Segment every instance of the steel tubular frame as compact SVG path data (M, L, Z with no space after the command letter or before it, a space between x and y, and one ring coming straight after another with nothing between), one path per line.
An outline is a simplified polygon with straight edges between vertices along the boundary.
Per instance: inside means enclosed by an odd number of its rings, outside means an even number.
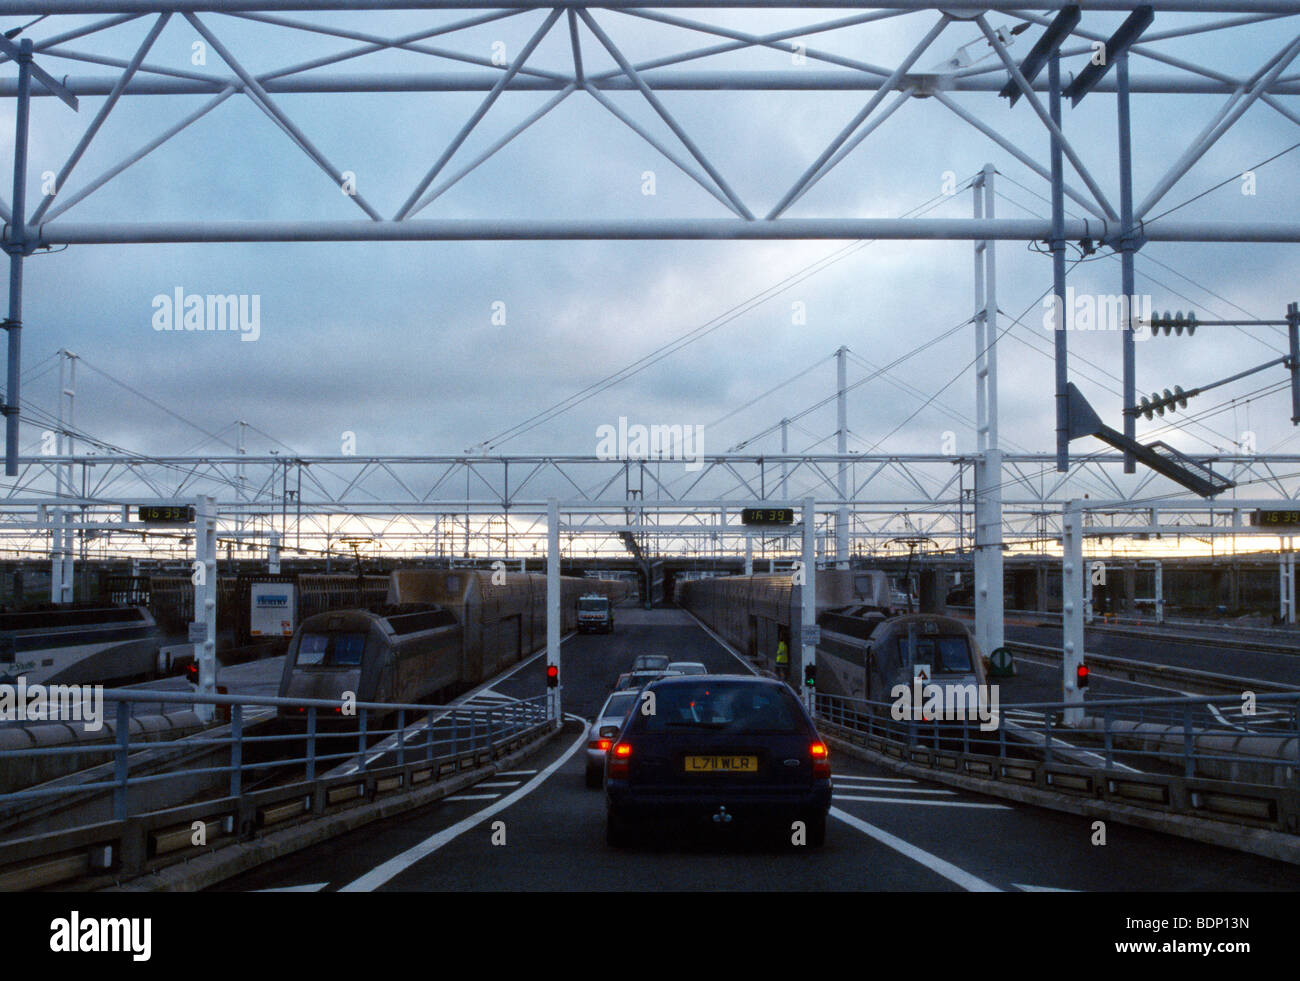
M106 97L60 170L54 193L44 195L26 220L25 166L16 167L14 205L0 201L11 264L6 474L19 478L9 490L10 525L43 525L41 481L56 458L19 461L16 442L22 258L37 248L66 244L311 241L902 239L982 242L1081 239L1113 243L1126 255L1147 242L1300 242L1300 223L1155 220L1133 229L1218 139L1258 101L1300 124L1278 97L1300 93L1300 76L1284 74L1300 49L1300 36L1288 41L1245 79L1163 53L1160 42L1238 29L1300 15L1300 0L1155 0L1155 14L1234 15L1173 26L1140 38L1092 92L1117 92L1121 137L1127 134L1128 99L1144 93L1226 94L1225 105L1139 205L1133 208L1126 153L1119 193L1103 189L1038 94L1051 91L1050 81L1023 78L992 13L1045 25L1064 0L1032 0L1018 3L822 0L796 5L758 0L609 0L596 18L585 4L472 0L0 0L0 15L54 14L41 41L23 41L33 60L0 78L0 95L18 98L16 160L23 161L28 101L50 93L30 77L53 58L112 67L117 74L65 77L73 95ZM191 222L69 221L68 211L235 94L249 97L327 176L335 193L343 176L274 101L281 92L484 92L486 97L390 219L354 193L365 220L223 221L218 215ZM579 89L607 109L711 194L729 216L661 220L502 220L488 216L459 220L412 217ZM1090 212L1085 220L789 218L783 214L911 98L932 97L1055 186ZM661 99L661 92L749 89L871 92L864 104L771 208L753 209ZM435 494L441 480L418 499L403 487L367 496L356 490L415 461L407 457L358 462L319 458L294 463L308 479L310 501L297 503L298 521L328 519L378 517L390 523L458 511L466 517L537 517L544 495L487 488L480 501ZM851 504L858 513L851 537L861 542L897 529L939 528L965 505L951 494L954 477L975 460L854 456ZM228 501L232 460L148 461L149 475L121 460L98 458L89 504L112 507L130 482L135 497L215 493L219 513L271 514L275 483L270 473L249 500ZM79 188L62 188L121 97L187 93L209 94L209 101ZM1007 539L1012 541L1074 494L1079 476L1099 482L1106 496L1122 493L1100 456L1051 479L1032 471L1042 460L1006 454ZM341 39L351 45L335 53L253 75L222 36L231 22ZM1060 169L1034 164L1042 145L1019 146L1002 134L997 115L962 106L955 94L1001 92L1009 77L1054 146L1068 159L1087 191L1067 187ZM919 41L897 65L879 65L803 45L798 39L901 20L916 25ZM463 17L391 37L283 16L289 12L382 11L462 12ZM147 54L173 14L193 27L220 57L226 70L193 71L151 64ZM502 94L549 90L553 97L436 185L471 131L498 114ZM531 38L507 65L454 49L460 31L531 13ZM813 8L848 12L761 34L717 25L675 11ZM976 28L998 57L992 66L917 71L914 66L943 33ZM630 61L617 40L634 18L708 38L707 46ZM738 458L710 458L709 477L735 478L724 485L694 482L692 497L717 503L768 483L764 465ZM392 74L318 70L394 49L470 68L465 72L426 71ZM758 71L696 68L713 56L758 49L800 53L828 69ZM1222 458L1235 474L1289 500L1298 496L1287 458ZM637 90L672 132L687 155L680 155L615 107L605 93ZM74 51L67 44L139 20L143 35L125 59ZM797 456L779 461L820 502L837 491L827 471L843 460ZM528 62L563 16L573 63L558 72ZM527 462L538 472L561 477L595 504L566 471L583 458L538 457ZM617 69L583 70L583 36L617 63ZM326 487L311 467L351 466L348 488ZM1089 0L1085 18L1132 11L1132 0ZM488 461L421 457L467 478ZM866 490L875 480L902 480L906 495L892 502ZM89 13L102 18L60 31L57 16ZM1129 72L1135 60L1155 61L1175 74ZM1078 25L1069 34L1084 41L1107 36ZM1131 493L1135 506L1154 485L1143 479ZM30 490L39 500L24 511L19 499ZM1060 57L1077 57L1092 48L1063 49ZM874 469L859 485L859 463Z

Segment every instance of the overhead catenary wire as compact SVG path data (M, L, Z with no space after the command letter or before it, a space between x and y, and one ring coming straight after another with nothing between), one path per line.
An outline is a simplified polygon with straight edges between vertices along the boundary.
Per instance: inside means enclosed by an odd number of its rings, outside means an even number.
M1143 269L1136 268L1138 263L1151 263L1159 266L1213 297L1225 303L1254 320L1262 319L1196 280L1184 274L1146 252L1137 252L1135 256L1135 273L1192 304L1198 302ZM1264 340L1259 334L1239 326L1233 326L1235 331L1278 353L1284 353L1281 349ZM998 190L997 196L1014 205L1033 217L1044 218L1041 213ZM1121 257L1113 252L1105 252L1088 261L1104 258L1121 263ZM1260 324L1279 335L1285 336L1283 328L1269 324ZM1031 242L1026 245L1043 256L1050 255L1049 251L1032 247L1036 244ZM1222 319L1229 319L1221 315L1202 302L1209 312Z
M692 343L712 333L763 303L860 250L873 244L878 240L864 240L849 244L819 259L736 305L714 318L652 351L551 406L479 443L479 447L492 449L547 422L592 397L634 376ZM915 217L945 204L953 195L940 193L906 213L901 217ZM978 175L973 175L958 186L959 190L970 185Z

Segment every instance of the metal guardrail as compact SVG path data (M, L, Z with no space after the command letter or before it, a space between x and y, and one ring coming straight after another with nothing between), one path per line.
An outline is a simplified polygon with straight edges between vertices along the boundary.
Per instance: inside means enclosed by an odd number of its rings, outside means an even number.
M72 804L111 795L111 820L0 842L0 889L28 888L94 873L136 874L148 860L191 851L196 838L210 845L247 838L253 831L450 777L488 764L552 729L546 695L488 707L461 707L357 702L345 716L338 701L252 696L146 692L121 689L103 692L104 702L117 704L112 718L103 720L113 739L103 743L0 751L0 757L46 757L71 753L103 756L105 762L77 774L0 795L0 815L36 803ZM161 740L132 726L131 704L163 702L183 709L207 703L228 708L229 722L189 736ZM203 788L196 796L213 799L161 808L153 797L188 792L189 788ZM269 726L279 708L294 712L278 726ZM256 787L256 780L274 775L274 786ZM323 772L342 763L354 764L339 772Z
M1068 728L1061 724L1066 709L1078 707L1062 702L1001 705L997 728L983 731L979 719L896 719L893 704L818 693L815 708L820 727L826 734L899 760L984 781L1025 786L1300 834L1300 692L1256 695L1254 716L1243 715L1241 698L1213 697L1096 699L1085 702L1086 725ZM1010 708L1014 721L1001 714Z

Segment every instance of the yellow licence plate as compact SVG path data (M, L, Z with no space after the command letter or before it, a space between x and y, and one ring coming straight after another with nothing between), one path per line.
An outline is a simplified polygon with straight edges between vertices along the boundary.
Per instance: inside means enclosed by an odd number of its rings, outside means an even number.
M721 772L756 773L758 768L758 758L754 756L686 756L684 765L685 771L689 773L716 773Z

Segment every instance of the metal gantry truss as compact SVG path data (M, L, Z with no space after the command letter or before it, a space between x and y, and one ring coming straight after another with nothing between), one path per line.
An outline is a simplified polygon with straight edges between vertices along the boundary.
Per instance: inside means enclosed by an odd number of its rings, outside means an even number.
M928 551L955 554L970 551L975 539L974 475L983 455L870 455L865 454L705 455L693 471L680 461L610 460L589 456L303 456L124 457L105 455L23 457L18 478L0 496L0 553L44 555L57 550L59 529L92 538L83 555L185 557L193 552L184 532L142 526L136 519L137 504L214 498L219 537L234 550L262 549L277 534L287 555L339 554L342 538L366 536L381 554L527 558L545 555L547 502L557 498L565 509L568 554L623 555L622 533L634 534L653 555L740 556L751 541L770 556L793 554L802 548L799 529L771 531L757 538L739 522L742 508L814 500L819 557L837 560L836 517L847 505L850 549L856 555L887 555L904 548L898 540L924 540ZM1248 513L1253 504L1193 499L1154 473L1125 481L1119 453L1075 459L1068 475L1055 472L1055 455L1003 453L1001 540L1010 548L1052 551L1061 534L1061 511L1070 500L1107 502L1089 519L1118 537L1151 533L1156 512L1161 534L1199 536L1252 534ZM1210 457L1209 465L1235 480L1250 499L1286 505L1300 497L1300 455ZM849 492L843 500L839 485L841 469Z
M1285 32L1300 0L1091 0L1077 17L1062 0L1029 0L1015 3L823 0L794 5L756 0L605 0L594 12L584 4L473 0L2 0L0 15L46 15L29 36L0 50L0 62L17 61L17 72L0 79L0 95L17 98L13 203L0 201L10 268L6 475L17 473L23 259L37 249L66 244L125 243L625 239L886 239L1050 242L1056 262L1054 290L1064 296L1063 243L1068 239L1105 245L1123 256L1123 295L1131 295L1133 253L1148 242L1300 242L1300 222L1186 221L1153 211L1215 143L1256 104L1300 124L1285 98L1300 93L1300 75L1287 73L1300 51L1300 37ZM585 98L599 116L608 111L717 200L719 215L668 219L438 217L429 211L438 198L571 96ZM345 196L360 218L232 221L223 212L185 221L77 221L70 210L234 96L249 99L324 175L320 195ZM935 218L791 217L790 210L891 116L921 97L935 101L1052 185L1053 219ZM866 102L777 198L761 203L746 199L663 100L660 93L740 91L864 92ZM481 102L401 201L371 201L369 171L346 170L328 157L279 102L283 94L399 93L484 93ZM1134 206L1128 122L1130 97L1154 93L1223 96L1222 109L1176 158L1167 139L1139 141L1136 150L1174 160ZM71 178L121 98L179 94L209 97L110 167L78 185ZM28 212L26 162L30 99L52 94L77 107L77 98L104 97L53 182ZM1089 159L1069 138L1059 105L1063 93L1076 101L1087 93L1116 95L1120 187L1105 188L1094 173L1106 160ZM231 27L257 25L291 51L297 38L337 38L338 52L255 73L247 67ZM853 37L848 50L863 50L861 39L846 32L903 21L920 37L902 61L889 67L807 42ZM775 31L751 32L678 12L713 8L837 12ZM417 31L388 36L299 15L386 10L426 12L432 22ZM184 23L221 66L163 65L148 59L158 37L170 22ZM514 18L532 32L511 59L493 59L457 46L473 28ZM1217 49L1260 65L1249 76L1166 52L1164 43L1207 33L1223 39ZM501 123L503 95L547 91L553 96L521 120L511 118L488 148L472 155L463 149L472 132ZM697 42L634 63L625 53L626 37L648 23ZM140 41L122 57L88 53L70 44L139 19ZM1052 167L1040 163L1044 146L1020 146L1002 132L1008 110L1039 118ZM636 91L673 135L669 142L655 136L608 98L615 91ZM423 55L437 66L434 71L350 71L371 55L396 51ZM795 56L788 68L735 68L729 55L767 51ZM1030 58L1017 63L1009 50L1020 28L1046 28ZM1286 43L1268 52L1246 30L1276 20ZM564 41L565 64L542 66L536 50L552 34ZM1133 408L1132 331L1122 331L1126 409ZM44 66L57 62L112 68L114 72L54 77ZM1057 331L1058 408L1062 413L1066 376L1065 331ZM1061 60L1082 58L1082 72L1062 94ZM939 40L964 42L956 55L928 68ZM1068 426L1058 418L1057 469L1068 467ZM962 54L975 42L985 43L997 57L984 65ZM1068 196L1088 217L1066 220L1061 209ZM1131 58L1161 66L1161 73L1129 72ZM1093 70L1099 43L1116 65ZM1205 15L1164 25L1163 14ZM1017 20L1015 29L989 23L989 17ZM594 70L591 53L617 67ZM1133 15L1112 35L1116 13Z

